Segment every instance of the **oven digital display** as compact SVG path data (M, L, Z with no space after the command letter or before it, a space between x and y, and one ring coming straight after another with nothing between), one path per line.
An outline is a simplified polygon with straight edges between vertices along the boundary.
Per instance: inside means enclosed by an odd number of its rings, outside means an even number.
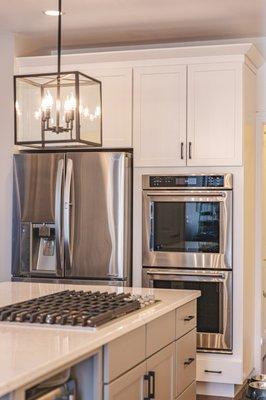
M166 187L164 188L171 187L189 187L193 188L202 187L224 187L224 176L218 175L217 176L211 175L207 176L201 175L181 176L175 176L171 175L169 176L150 176L150 186L153 187Z

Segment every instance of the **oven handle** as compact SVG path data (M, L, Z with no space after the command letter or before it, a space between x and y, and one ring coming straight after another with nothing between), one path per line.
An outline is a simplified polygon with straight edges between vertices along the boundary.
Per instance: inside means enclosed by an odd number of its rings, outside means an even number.
M147 275L168 275L187 276L195 276L205 277L220 278L224 279L226 278L225 273L214 273L196 272L198 273L192 272L173 271L148 271L150 270L146 271Z
M196 196L203 197L201 196L212 197L223 197L223 198L227 196L227 192L226 190L222 191L218 191L212 190L213 191L205 190L200 190L202 191L196 190L185 190L187 191L182 190L178 190L172 191L174 190L165 189L164 191L160 190L160 191L156 190L150 191L144 190L145 195L150 196Z

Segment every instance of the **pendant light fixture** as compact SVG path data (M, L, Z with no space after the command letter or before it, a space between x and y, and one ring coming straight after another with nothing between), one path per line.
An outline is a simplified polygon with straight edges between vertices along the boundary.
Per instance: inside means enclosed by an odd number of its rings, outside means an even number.
M61 71L61 49L62 27L62 0L58 0L58 42L57 65L57 72L28 75L18 75L14 77L15 131L15 144L24 146L39 147L72 146L102 146L102 105L101 82L78 71L64 72Z

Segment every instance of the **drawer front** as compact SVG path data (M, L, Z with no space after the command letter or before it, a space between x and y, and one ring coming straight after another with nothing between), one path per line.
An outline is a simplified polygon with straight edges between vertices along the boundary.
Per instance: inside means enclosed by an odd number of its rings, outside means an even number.
M172 311L153 321L152 321L146 325L146 357L150 356L175 340L175 311Z
M181 395L176 398L176 400L196 400L196 384L195 382L191 384Z
M184 336L179 339L176 343L176 372L177 370L176 376L177 380L176 389L176 396L180 395L196 378L196 328Z
M197 304L196 300L193 301L188 303L181 307L176 310L176 339L178 339L194 328L196 327L197 319Z
M104 383L107 383L115 379L138 364L145 360L145 326L142 326L123 336L115 340L104 346Z

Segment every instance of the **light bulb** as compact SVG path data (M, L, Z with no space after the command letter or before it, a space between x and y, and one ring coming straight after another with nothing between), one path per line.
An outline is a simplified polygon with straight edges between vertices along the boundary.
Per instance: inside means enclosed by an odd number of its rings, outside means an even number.
M34 112L34 116L36 120L39 120L41 117L41 108L38 109L38 110Z
M65 101L64 106L64 110L65 112L74 111L76 108L76 100L72 92L70 95L70 97L69 95Z
M101 110L100 106L97 106L95 110L95 115L94 113L95 117L99 117L101 114Z
M47 91L46 95L44 96L42 101L41 106L42 111L44 111L51 110L51 109L53 105L53 98L50 92L51 91Z

